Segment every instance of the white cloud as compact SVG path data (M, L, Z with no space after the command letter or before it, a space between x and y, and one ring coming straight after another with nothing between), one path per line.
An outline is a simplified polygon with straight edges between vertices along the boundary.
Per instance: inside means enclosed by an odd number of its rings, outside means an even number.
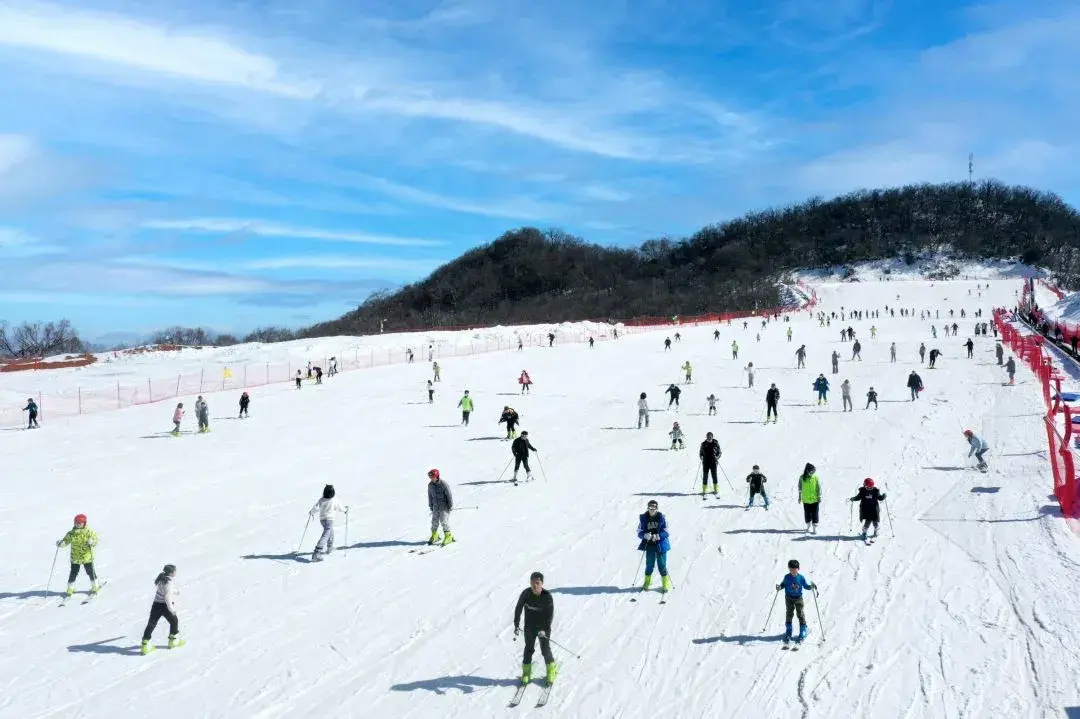
M320 255L305 255L303 256L280 257L252 260L243 264L245 268L251 270L302 269L344 270L359 269L414 273L429 273L449 260L442 259L408 259L385 257L359 257Z
M27 257L58 253L63 250L59 247L49 244L19 229L0 226L0 257Z
M277 62L270 57L246 51L223 39L190 31L173 32L161 26L138 21L124 16L84 11L40 3L0 3L0 45L28 48L120 65L139 70L202 82L226 85L293 98L312 98L320 91L317 85L284 79Z
M633 198L630 194L607 186L596 183L590 183L580 188L579 193L584 198L600 202L617 203L626 202Z
M269 237L293 238L405 247L439 246L446 243L439 240L401 237L358 232L299 227L257 220L222 218L196 218L180 220L156 220L145 222L141 227L153 230L173 230L185 232L216 234L239 234Z
M931 150L914 143L895 141L832 154L803 166L795 174L796 184L814 194L829 194L846 192L858 189L911 184L915 183L957 181L966 179L966 154L959 152L953 157L944 148Z
M31 158L35 153L35 145L29 138L21 135L5 134L0 134L0 180L13 171L17 166Z

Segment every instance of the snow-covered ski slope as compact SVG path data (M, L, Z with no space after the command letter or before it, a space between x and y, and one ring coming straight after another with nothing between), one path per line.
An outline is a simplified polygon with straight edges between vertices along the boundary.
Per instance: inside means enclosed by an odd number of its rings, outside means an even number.
M665 354L660 331L603 343L486 354L445 363L434 405L426 404L427 362L346 373L299 391L281 385L260 392L247 420L235 420L236 396L211 395L212 433L171 438L168 403L45 423L40 431L0 433L5 472L0 487L0 717L349 717L438 719L517 716L600 717L1057 717L1080 702L1080 610L1075 589L1080 549L1053 502L1039 394L1024 368L1015 387L1003 387L990 339L978 338L974 361L962 358L972 319L960 320L961 337L931 341L928 323L899 318L850 322L862 339L864 362L850 362L850 345L803 313L793 319L794 342L785 341L786 323L771 323L756 343L757 327L693 327ZM555 649L562 668L549 704L538 710L539 681L515 709L507 709L520 670L521 642L512 640L513 603L535 569L544 572L556 606L553 637L582 656ZM995 282L980 303L966 295L976 282L874 282L818 285L822 309L903 307L967 310L1012 302L1017 280ZM41 596L54 546L80 511L99 534L98 571L109 583L97 601L60 607ZM670 521L673 591L664 607L657 592L638 596L636 521L652 497ZM327 481L350 507L347 547L315 564L293 558L309 510ZM820 625L812 597L806 600L812 632L801 652L782 652L783 600L762 632L778 580L792 557L820 588ZM138 641L153 599L153 579L164 563L176 563L183 648L138 656ZM499 481L510 454L497 416L507 403L518 409L540 455L533 482L515 486ZM886 491L892 520L874 546L864 546L849 523L849 498L867 475ZM417 555L429 531L425 473L436 466L454 490L454 545ZM805 535L795 480L806 461L816 465L823 485L822 524L818 535ZM720 497L701 501L696 447L708 430L716 433L723 448ZM772 508L746 511L745 476L756 462L767 475ZM988 475L969 469L962 429L970 427L991 443ZM663 392L689 359L695 382L684 389L681 412L667 412ZM771 381L782 390L780 423L763 426L763 395ZM823 371L834 386L828 407L817 407L809 385ZM919 340L946 353L934 371L918 367ZM654 406L651 430L633 429L641 390ZM461 427L456 402L466 388L477 400L471 426ZM687 430L687 451L668 451L667 432L676 419ZM908 402L905 380L917 368L927 388L919 402ZM854 387L855 413L840 412L839 382L847 377ZM524 367L536 382L531 396L521 397L515 378ZM62 551L51 587L62 591L68 567ZM870 384L880 392L880 411L862 409ZM829 375L829 353L838 347L843 357L840 376ZM704 396L720 396L720 417L706 417ZM806 343L808 369L795 371L794 350ZM758 367L755 390L745 389L747 361ZM168 627L159 624L154 643L163 648ZM308 530L303 549L310 553L318 532ZM897 342L899 362L889 363L889 342Z

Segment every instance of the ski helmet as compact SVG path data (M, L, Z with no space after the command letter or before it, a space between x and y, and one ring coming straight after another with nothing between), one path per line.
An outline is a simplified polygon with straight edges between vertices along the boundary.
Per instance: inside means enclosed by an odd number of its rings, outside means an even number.
M973 431L969 429L965 429L963 433L964 435L969 437L973 435Z
M433 468L429 470L428 475L429 478L440 479L440 473L438 469Z
M527 437L528 435L528 431L522 431L520 434L521 437Z
M874 486L874 482L872 478L866 478L863 482L863 487L868 488L873 488Z
M78 525L79 524L83 525L87 524L87 516L84 514L77 514L74 518L74 524Z
M797 569L801 567L800 566L799 561L795 559L791 559L788 563L788 569L793 568Z

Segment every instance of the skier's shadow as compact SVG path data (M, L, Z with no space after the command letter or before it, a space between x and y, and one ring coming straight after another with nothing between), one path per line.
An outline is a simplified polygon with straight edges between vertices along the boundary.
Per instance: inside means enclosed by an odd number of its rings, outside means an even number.
M1000 491L1000 487L991 487L975 486L977 487L972 487L970 491L971 493L990 494L998 493Z
M105 654L117 654L129 656L141 656L140 646L135 645L123 647L108 644L125 638L121 636L116 637L88 644L80 645L72 645L67 648L69 652L83 652Z
M725 534L804 534L806 530L798 529L738 529L734 530L726 530Z
M472 486L494 484L505 484L511 480L480 480L482 481L477 481L461 483L464 486Z
M640 587L620 587L608 585L606 586L556 587L548 591L553 594L565 594L575 596L588 596L604 594L614 594L631 593L640 591Z
M495 679L470 675L456 675L393 685L389 688L393 691L408 691L427 690L441 696L451 690L457 690L464 694L470 694L479 688L517 686L521 681L517 679Z
M651 493L636 493L630 496L649 497L681 497L696 496L701 493L693 492L688 492L684 493L678 492L653 492Z
M796 537L791 541L811 541L815 540L820 541L851 541L860 540L860 537L856 535L851 536L835 535L821 535L813 534L800 537Z
M460 424L447 424L443 425L424 425L425 428L455 428L464 425Z
M290 552L285 554L279 554L275 555L271 554L252 554L240 556L241 558L246 560L259 559L271 560L280 562L295 561L302 561L301 557L301 553Z
M703 508L710 509L716 508L737 509L745 509L747 505L735 504L708 504L703 506Z
M774 643L782 641L784 634L776 635L741 635L729 636L721 635L712 637L693 639L691 643L703 645L719 642L736 644L740 646L763 643Z
M51 596L60 596L64 593L57 591L47 592L43 590L32 590L23 592L0 592L0 600L9 599L20 599L43 598Z
M475 437L467 439L467 441L483 441L500 440L505 439L505 437L499 436L484 436L482 437Z
M399 539L385 539L378 542L358 542L345 547L341 547L341 549L381 549L384 547L421 547L428 543L422 539L414 542L404 542Z
M600 430L632 430L637 428L632 426L620 427L611 426L609 427L601 427Z
M922 469L928 469L940 471L962 471L966 468L958 466L927 466Z

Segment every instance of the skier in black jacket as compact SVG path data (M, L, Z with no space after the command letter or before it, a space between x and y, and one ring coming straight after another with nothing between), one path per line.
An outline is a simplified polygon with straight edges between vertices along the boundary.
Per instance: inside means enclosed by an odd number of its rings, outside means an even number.
M942 354L939 350L935 348L930 350L929 357L929 368L935 368L935 364L938 357Z
M526 471L526 480L531 480L531 470L528 463L529 451L539 451L530 443L527 431L522 431L520 436L512 442L511 449L515 464L512 481L516 483L518 469L523 465Z
M907 387L909 388L911 395L911 401L917 400L920 392L923 390L923 384L920 376L914 371L912 371L909 376L907 383Z
M679 398L681 394L681 389L672 383L665 392L670 395L669 406L669 410L672 404L679 408Z
M858 491L857 495L848 500L852 502L860 501L860 519L863 523L861 539L867 541L867 530L872 523L874 530L873 537L878 536L880 517L879 502L885 501L886 495L874 486L874 481L870 478L866 478Z
M766 420L767 423L770 415L775 423L778 420L777 407L780 396L780 392L773 382L766 394L767 415Z
M705 440L701 443L699 451L699 457L701 461L702 469L702 498L706 494L709 474L711 473L713 485L713 490L714 496L718 494L718 487L717 472L718 460L722 453L721 449L712 432L708 432Z
M516 437L516 433L515 429L520 420L518 413L512 407L505 406L498 423L506 423L507 429L507 434L506 439L512 439Z
M523 609L525 613L524 636L525 644L523 658L521 684L528 684L531 680L532 660L535 642L539 637L540 649L546 663L546 676L548 684L553 683L556 673L556 666L549 641L554 612L553 597L543 586L544 578L541 572L533 572L530 578L530 587L521 592L514 612L514 628L515 638L521 633L520 622Z
M749 500L747 509L753 506L755 495L759 493L763 496L765 510L769 509L769 500L764 488L764 485L767 479L760 471L759 465L754 465L751 473L747 476L746 481L749 485Z

